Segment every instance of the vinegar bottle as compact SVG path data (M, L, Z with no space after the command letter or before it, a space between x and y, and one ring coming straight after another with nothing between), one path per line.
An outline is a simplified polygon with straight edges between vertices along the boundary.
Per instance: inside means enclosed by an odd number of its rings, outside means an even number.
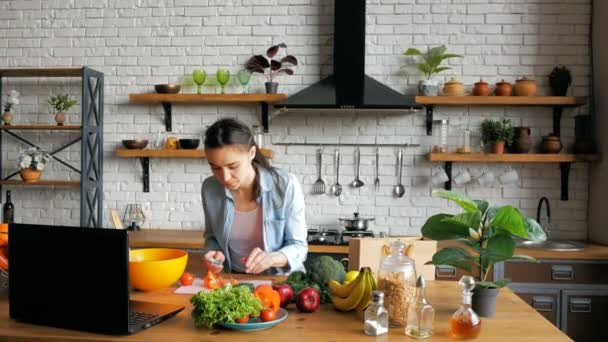
M462 289L462 302L460 308L454 313L450 319L450 334L452 338L459 339L470 339L475 338L479 335L481 328L481 321L478 315L472 310L471 305L472 291L475 286L475 281L473 277L469 276L464 276L460 279L459 284Z

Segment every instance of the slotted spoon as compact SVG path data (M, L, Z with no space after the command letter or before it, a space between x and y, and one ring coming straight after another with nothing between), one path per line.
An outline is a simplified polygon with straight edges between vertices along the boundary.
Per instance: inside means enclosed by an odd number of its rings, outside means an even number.
M322 150L318 148L317 153L318 175L317 179L313 185L312 189L312 193L317 194L321 194L325 193L326 185L324 181L323 181L321 177L322 163Z

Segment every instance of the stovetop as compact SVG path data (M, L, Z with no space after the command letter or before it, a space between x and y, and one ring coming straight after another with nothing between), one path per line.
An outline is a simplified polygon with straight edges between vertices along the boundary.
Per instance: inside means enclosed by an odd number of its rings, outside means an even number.
M354 237L374 237L375 235L373 231L365 230L367 231L352 231L333 229L312 228L308 230L308 244L315 245L348 245L349 240Z

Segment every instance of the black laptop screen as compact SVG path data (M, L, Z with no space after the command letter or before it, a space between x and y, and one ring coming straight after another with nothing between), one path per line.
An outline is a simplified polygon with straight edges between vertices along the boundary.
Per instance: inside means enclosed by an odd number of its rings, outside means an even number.
M11 318L30 323L106 333L124 333L128 331L129 288L128 273L128 239L126 231L109 229L13 224L9 228L10 243L9 248L10 267L9 276L9 286L10 314Z

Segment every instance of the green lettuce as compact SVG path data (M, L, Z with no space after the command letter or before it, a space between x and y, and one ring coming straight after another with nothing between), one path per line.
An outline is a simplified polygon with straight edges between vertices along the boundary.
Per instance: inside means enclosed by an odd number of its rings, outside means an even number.
M248 287L242 286L234 286L227 284L222 288L215 289L211 292L207 292L201 291L194 295L190 300L193 306L193 309L191 314L196 327L206 327L211 328L215 324L219 322L225 322L234 323L236 319L242 318L248 315L252 317L257 317L262 309L261 304Z

